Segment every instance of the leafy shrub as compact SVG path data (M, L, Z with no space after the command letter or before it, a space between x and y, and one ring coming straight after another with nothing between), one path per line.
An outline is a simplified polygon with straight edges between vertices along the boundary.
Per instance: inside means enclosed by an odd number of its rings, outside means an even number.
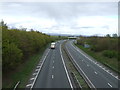
M109 50L104 50L103 53L104 56L110 58L117 57L117 52Z
M2 29L2 57L3 63L2 61L3 65L3 72L7 72L12 70L16 68L13 67L17 67L16 66L21 64L25 62L29 56L30 56L36 53L44 48L47 44L53 40L51 37L52 36L47 35L37 31L25 31L17 29L8 29L6 25L2 21L2 25L1 23L0 26Z

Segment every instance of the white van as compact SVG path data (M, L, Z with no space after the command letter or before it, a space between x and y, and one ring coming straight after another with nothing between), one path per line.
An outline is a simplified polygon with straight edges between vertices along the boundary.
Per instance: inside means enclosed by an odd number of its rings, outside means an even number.
M51 49L55 49L55 43L53 43L55 42L51 43Z

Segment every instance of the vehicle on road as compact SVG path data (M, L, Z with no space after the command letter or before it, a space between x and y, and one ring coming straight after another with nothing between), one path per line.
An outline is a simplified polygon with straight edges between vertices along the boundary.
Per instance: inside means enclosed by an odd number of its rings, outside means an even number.
M55 49L55 42L54 42L52 43L51 44L51 49Z

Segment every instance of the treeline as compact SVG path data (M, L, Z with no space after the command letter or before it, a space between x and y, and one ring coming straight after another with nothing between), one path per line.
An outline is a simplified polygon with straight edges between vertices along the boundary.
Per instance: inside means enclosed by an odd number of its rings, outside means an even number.
M50 42L55 40L55 37L52 37L50 36L37 31L28 31L16 29L8 29L7 25L2 22L1 21L0 25L2 32L2 60L3 72L7 72L12 70L16 68L18 66L26 61L29 56L34 54L40 51L41 51L41 49L45 47L49 42L50 44Z
M120 56L119 54L118 56L118 52L118 37L107 37L109 36L103 37L94 36L88 37L83 37L81 36L77 41L78 44L83 46L86 45L84 44L89 45L89 50L93 51L94 52L102 52L102 54L106 57L111 58L115 57L113 58L119 58L117 57Z

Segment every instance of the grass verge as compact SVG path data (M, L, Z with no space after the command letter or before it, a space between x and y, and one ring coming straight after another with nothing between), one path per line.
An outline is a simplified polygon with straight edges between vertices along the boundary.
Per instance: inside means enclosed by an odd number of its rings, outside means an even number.
M25 86L29 79L36 65L37 65L41 58L43 54L45 49L47 46L45 48L41 49L41 51L29 57L27 61L22 64L21 66L17 67L17 69L11 73L10 73L3 78L4 82L3 80L3 88L14 88L15 84L19 81L20 81L20 84L17 86L20 88L25 88Z
M77 70L69 58L68 58L66 53L63 48L64 48L64 47L65 41L62 45L62 50L63 56L65 59L64 58L67 68L69 71L70 72L74 73L79 83L82 87L82 88L86 88L87 90L91 89L89 87L83 78Z
M118 69L118 62L117 58L108 58L102 55L102 52L94 52L87 48L84 48L83 46L76 44L75 43L76 46L85 52L89 55L96 59L99 63L100 62L106 66L110 68L114 71L120 74L120 71Z

